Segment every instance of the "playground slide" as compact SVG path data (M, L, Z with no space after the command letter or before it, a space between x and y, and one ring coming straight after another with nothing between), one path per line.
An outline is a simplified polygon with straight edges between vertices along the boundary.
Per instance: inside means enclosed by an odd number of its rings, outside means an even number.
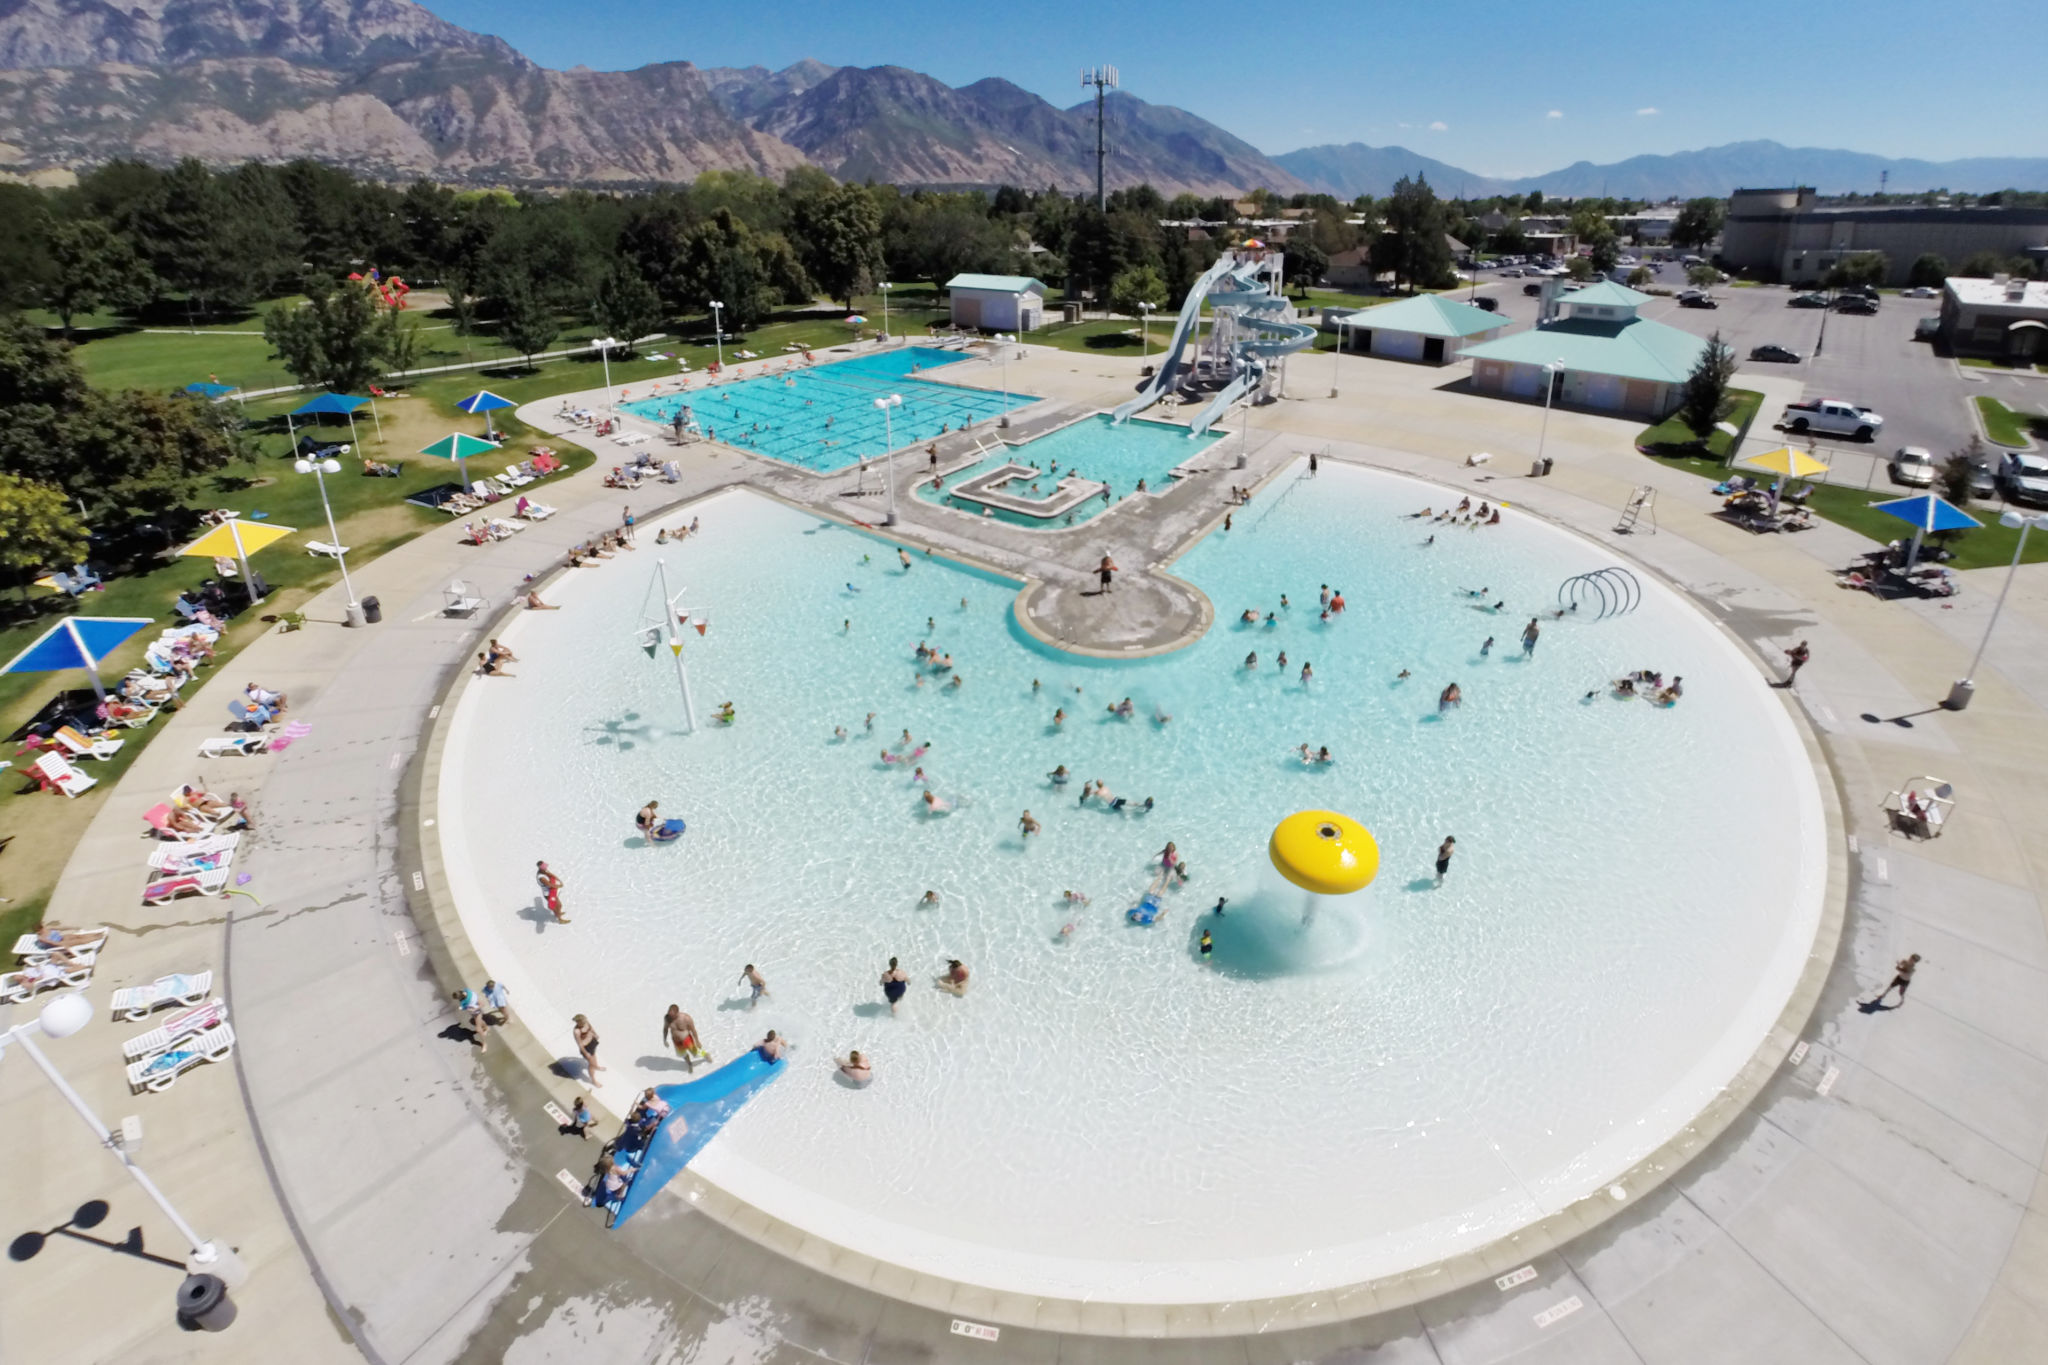
M1113 420L1119 424L1157 402L1172 390L1182 369L1182 357L1188 343L1197 337L1204 302L1212 288L1238 268L1232 254L1225 252L1195 283L1188 292L1171 338L1154 375L1135 397L1114 409Z
M786 1062L768 1062L757 1049L750 1049L700 1080L656 1087L656 1093L672 1110L637 1154L621 1153L636 1164L636 1171L614 1215L611 1226L617 1227L654 1197L686 1166L758 1091L786 1070Z

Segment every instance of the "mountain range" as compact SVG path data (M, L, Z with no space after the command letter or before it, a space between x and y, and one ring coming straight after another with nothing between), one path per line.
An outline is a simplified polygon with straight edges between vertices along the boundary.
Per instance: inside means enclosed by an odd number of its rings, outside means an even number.
M1096 127L1092 102L1063 109L1000 77L955 87L903 67L842 68L807 60L778 71L659 62L630 71L548 70L499 39L460 28L405 0L0 0L0 175L44 177L126 156L166 162L190 155L215 164L311 157L376 177L512 185L635 184L688 180L706 169L743 169L771 176L808 162L840 178L912 185L1093 188ZM1805 183L1827 192L1874 189L1886 169L1892 190L2048 188L2048 159L1990 159L1930 164L1757 141L1509 180L1479 176L1400 147L1322 146L1271 156L1191 113L1113 91L1107 103L1111 187L1148 183L1165 194L1236 195L1250 189L1384 195L1400 176L1421 172L1443 193L1611 194L1650 198L1726 193L1739 185Z

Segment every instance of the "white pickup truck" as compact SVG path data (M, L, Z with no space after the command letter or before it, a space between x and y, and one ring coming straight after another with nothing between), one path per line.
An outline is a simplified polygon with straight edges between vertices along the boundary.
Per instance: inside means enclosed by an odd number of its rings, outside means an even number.
M1842 400L1821 399L1794 403L1787 406L1778 424L1794 433L1815 432L1853 437L1858 440L1874 440L1883 425L1884 418L1872 410Z

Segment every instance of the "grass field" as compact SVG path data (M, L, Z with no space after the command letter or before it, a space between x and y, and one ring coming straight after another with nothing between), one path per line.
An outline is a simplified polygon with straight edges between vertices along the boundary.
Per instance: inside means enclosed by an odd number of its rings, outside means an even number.
M2030 434L2035 440L2048 441L2048 417L2017 412L1996 398L1981 395L1974 398L1988 438L1996 444L2011 448L2027 448Z
M1713 460L1717 469L1733 447L1737 438L1718 426L1703 443L1678 415L1674 415L1646 429L1636 437L1637 447L1660 456L1669 456L1694 451L1702 451ZM1737 432L1746 432L1763 401L1763 395L1756 391L1730 388L1727 395L1734 403L1723 424L1734 427Z

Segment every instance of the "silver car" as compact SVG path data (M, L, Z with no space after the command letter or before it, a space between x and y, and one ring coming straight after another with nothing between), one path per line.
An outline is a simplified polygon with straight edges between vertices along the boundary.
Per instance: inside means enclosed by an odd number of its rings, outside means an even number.
M1936 476L1936 463L1931 452L1925 448L1916 446L1904 446L1899 448L1888 464L1889 476L1893 482L1908 487L1925 488L1933 486Z

